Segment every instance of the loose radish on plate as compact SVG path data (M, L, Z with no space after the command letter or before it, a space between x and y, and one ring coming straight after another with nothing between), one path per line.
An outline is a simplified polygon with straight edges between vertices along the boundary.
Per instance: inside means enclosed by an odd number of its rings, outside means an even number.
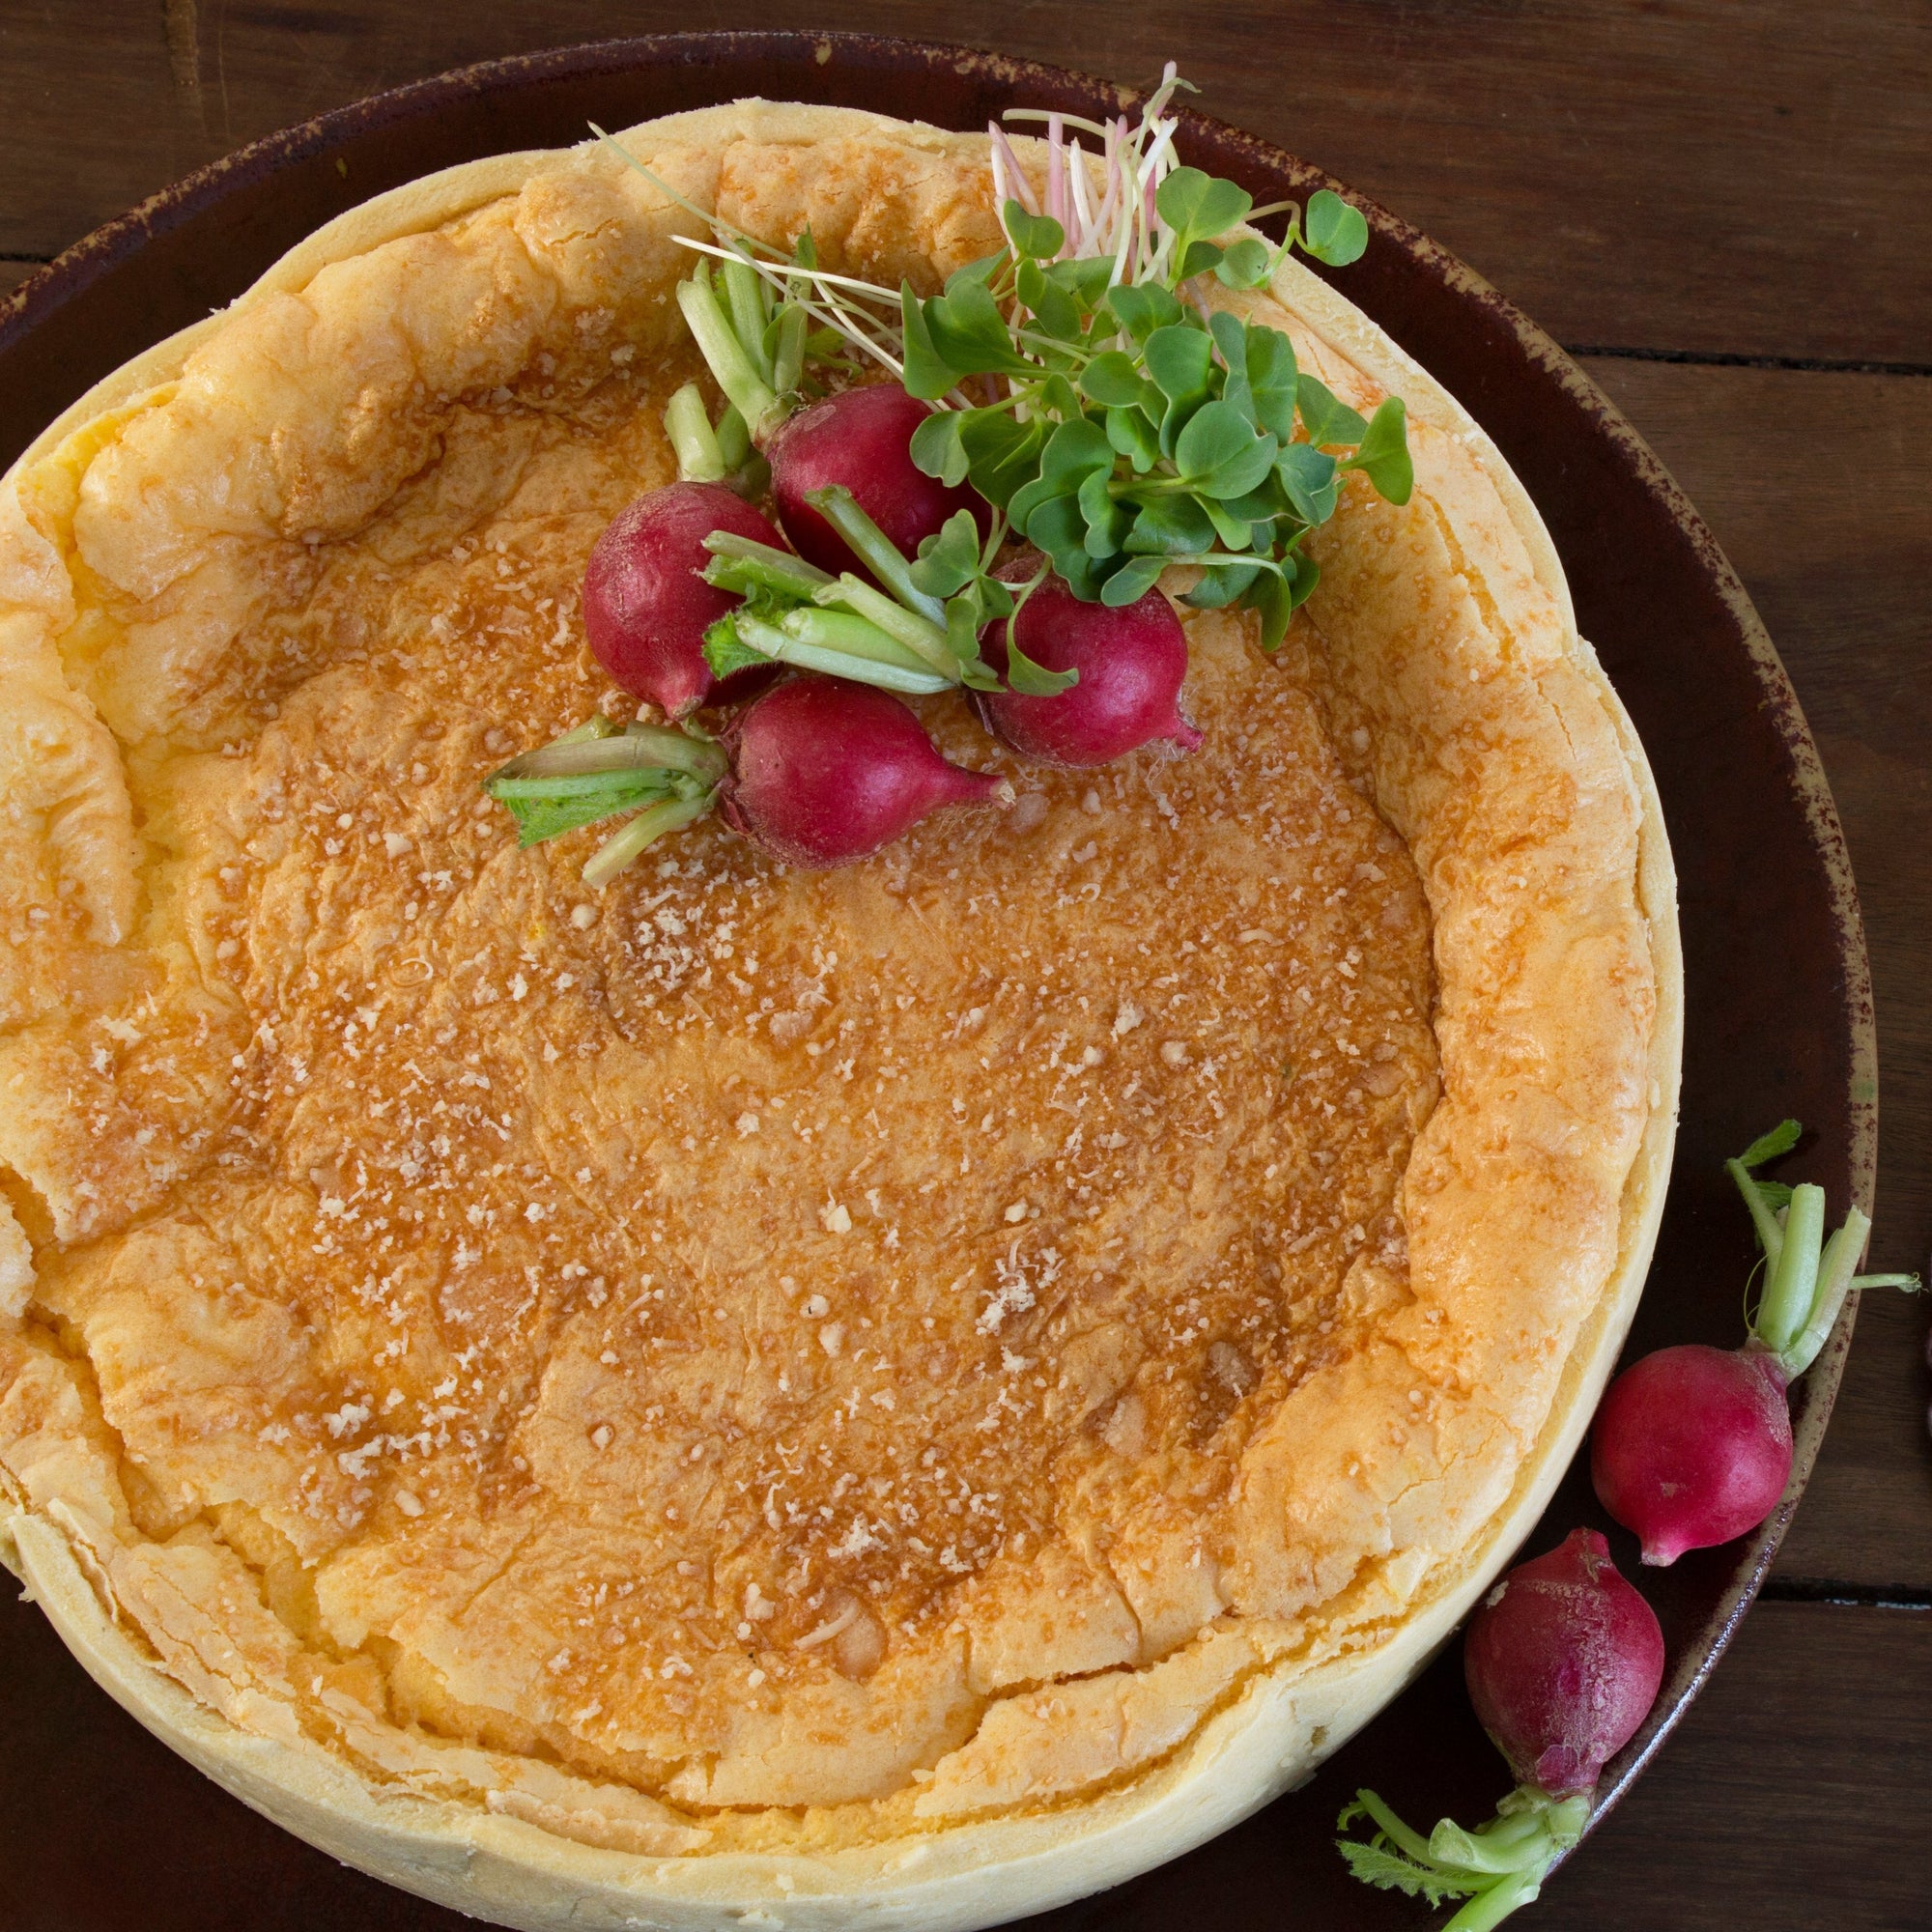
M683 717L711 696L715 679L703 652L704 631L734 607L737 599L704 580L712 558L704 538L720 530L748 541L778 544L778 533L762 514L721 483L678 482L640 497L619 512L596 542L587 566L583 593L584 624L593 654L615 684L633 696L658 704L670 719Z
M1848 1292L1861 1286L1918 1287L1914 1275L1855 1273L1869 1234L1869 1220L1856 1208L1827 1241L1824 1189L1807 1183L1793 1187L1755 1179L1755 1169L1790 1151L1801 1135L1799 1122L1787 1120L1726 1166L1749 1208L1769 1273L1745 1347L1733 1351L1698 1344L1675 1346L1642 1358L1614 1381L1596 1415L1590 1470L1598 1497L1615 1520L1640 1536L1644 1564L1666 1567L1687 1550L1721 1545L1757 1527L1777 1504L1788 1483L1794 1446L1785 1391L1824 1348Z
M975 697L987 727L1013 749L1039 761L1065 767L1098 766L1151 742L1167 741L1187 752L1199 748L1203 738L1179 710L1179 696L1187 668L1186 635L1170 603L1156 587L1122 608L1082 601L1058 577L1044 577L1008 621L993 626L986 654L997 669L1008 669L1009 643L1032 665L1051 673L1071 674L1069 687L1050 696L1021 690L981 691Z
M877 690L840 680L796 676L763 694L734 719L721 741L694 729L636 724L621 728L601 716L560 739L514 759L486 781L485 791L511 810L525 847L619 813L636 813L583 867L585 882L602 887L663 836L714 811L732 829L795 867L828 867L867 857L945 805L1011 802L1011 786L997 775L970 772L945 761L907 707Z
M1464 1677L1479 1719L1520 1780L1490 1824L1469 1832L1443 1818L1427 1837L1409 1829L1374 1792L1362 1791L1338 1821L1343 1829L1364 1816L1377 1828L1370 1842L1337 1841L1355 1875L1368 1883L1440 1901L1467 1900L1440 1932L1483 1932L1536 1897L1551 1864L1579 1840L1603 1767L1635 1733L1655 1701L1665 1659L1662 1632L1654 1612L1615 1568L1603 1534L1579 1527L1556 1549L1513 1569L1488 1595L1469 1625L1464 1643Z

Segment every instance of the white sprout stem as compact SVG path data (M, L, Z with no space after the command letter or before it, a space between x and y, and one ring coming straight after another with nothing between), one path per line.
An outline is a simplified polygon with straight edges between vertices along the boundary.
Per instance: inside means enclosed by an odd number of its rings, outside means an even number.
M1037 216L1041 212L1031 184L1005 133L996 124L989 124L988 134L994 155L1004 160L1008 184L1001 196L1002 208L1007 198L1017 199L1030 214ZM1000 177L996 171L996 184Z
M1054 110L1020 107L1003 110L1001 120L1008 122L1026 121L1050 123L1056 119L1067 126L1088 132L1099 138L1105 138L1106 127L1079 115Z

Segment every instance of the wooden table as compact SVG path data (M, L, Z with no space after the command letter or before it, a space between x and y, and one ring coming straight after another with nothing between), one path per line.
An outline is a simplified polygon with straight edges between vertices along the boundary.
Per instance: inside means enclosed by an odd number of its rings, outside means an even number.
M446 8L384 0L0 0L0 296L72 241L158 187L256 136L396 83L500 54L623 34L715 26L851 28L987 45L1141 83L1176 55L1213 112L1324 165L1460 254L1557 336L1630 416L1702 510L1748 586L1796 681L1834 785L1861 884L1879 1003L1885 1127L1873 1266L1922 1267L1932 1239L1932 20L1923 0L1874 0L1826 12L1800 0L1222 0L894 5L887 0L782 0L692 7L652 0L476 0ZM1827 1447L1765 1596L1661 1761L1525 1922L1566 1932L1792 1928L1919 1932L1932 1923L1932 1446L1926 1432L1925 1306L1891 1294L1867 1301ZM32 1932L120 1932L140 1922L104 1906L99 1923Z

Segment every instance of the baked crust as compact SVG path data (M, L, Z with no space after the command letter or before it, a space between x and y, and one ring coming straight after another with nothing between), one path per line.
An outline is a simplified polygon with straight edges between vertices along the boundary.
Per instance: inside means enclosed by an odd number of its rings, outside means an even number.
M1534 1520L1614 1358L1654 1236L1674 1111L1679 999L1668 854L1641 754L1574 622L1542 526L1480 432L1362 319L1296 270L1272 290L1305 361L1349 401L1408 400L1419 488L1406 510L1352 493L1321 540L1322 587L1272 670L1229 617L1195 619L1188 701L1210 735L1202 763L1040 781L1015 827L937 825L853 873L802 881L701 833L681 869L572 921L574 854L518 856L468 806L498 718L539 739L597 696L559 595L611 510L671 472L645 400L684 375L667 298L683 220L608 156L578 151L455 169L332 223L233 309L104 384L17 466L0 501L0 627L13 944L0 984L0 1153L26 1227L0 1209L0 1449L12 1547L68 1640L128 1707L260 1808L370 1870L508 1922L715 1922L724 1909L843 1924L860 1899L932 1924L973 1924L1092 1889L1198 1841L1297 1776L1401 1684ZM625 141L684 193L779 240L800 227L876 278L928 281L994 245L980 141L840 111L748 103L635 128ZM1140 928L1078 910L1081 867L1174 954L1127 984ZM984 1004L972 1003L975 889L999 912ZM1120 1159L1084 1170L1041 1134L1057 1111ZM977 1060L1009 1115L968 1145L982 1096L948 1091ZM768 1160L777 1100L817 1124ZM1088 953L1026 985L1072 924ZM838 1100L856 1074L877 1130Z

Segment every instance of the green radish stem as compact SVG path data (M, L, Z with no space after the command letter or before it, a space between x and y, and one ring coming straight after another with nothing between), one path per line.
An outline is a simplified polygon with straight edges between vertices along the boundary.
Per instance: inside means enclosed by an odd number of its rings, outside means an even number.
M1917 1275L1893 1273L1860 1275L1855 1271L1870 1236L1870 1220L1859 1208L1850 1208L1844 1224L1826 1239L1824 1189L1806 1182L1790 1188L1755 1179L1752 1170L1793 1149L1803 1131L1799 1122L1788 1119L1725 1166L1747 1205L1770 1272L1751 1331L1752 1343L1773 1357L1787 1383L1806 1372L1822 1350L1850 1291L1866 1287L1889 1287L1915 1293L1921 1285Z
M907 695L930 695L947 690L956 681L939 674L878 627L848 613L797 610L775 625L746 608L723 619L706 635L707 653L726 631L747 648L770 660Z
M666 428L677 458L680 478L691 481L721 482L729 470L719 438L710 421L700 390L696 383L688 383L675 391L663 412Z
M1525 1785L1501 1802L1496 1819L1472 1832L1443 1818L1426 1839L1406 1825L1376 1793L1362 1789L1337 1822L1345 1832L1355 1819L1366 1816L1378 1829L1368 1844L1344 1838L1337 1842L1357 1877L1436 1902L1453 1897L1466 1901L1439 1932L1487 1932L1539 1894L1541 1883L1556 1861L1578 1842L1590 1810L1589 1799L1579 1796L1557 1800Z
M1825 1197L1823 1188L1809 1183L1796 1186L1787 1209L1778 1253L1772 1264L1754 1328L1771 1351L1781 1356L1808 1319L1816 1293L1820 1253L1824 1234Z
M629 865L657 838L695 821L712 810L713 798L709 792L696 798L668 800L639 811L623 829L603 843L582 868L584 883L600 889Z
M727 398L744 419L755 442L776 428L786 412L763 371L755 362L730 323L702 264L691 279L676 284L679 306L704 358Z
M943 626L902 607L848 571L814 594L814 602L822 606L838 602L892 636L950 681L957 681L959 662Z
M914 584L908 561L841 484L808 493L807 501L826 519L891 594L907 608L941 626L945 621L944 608L939 599L927 595Z

